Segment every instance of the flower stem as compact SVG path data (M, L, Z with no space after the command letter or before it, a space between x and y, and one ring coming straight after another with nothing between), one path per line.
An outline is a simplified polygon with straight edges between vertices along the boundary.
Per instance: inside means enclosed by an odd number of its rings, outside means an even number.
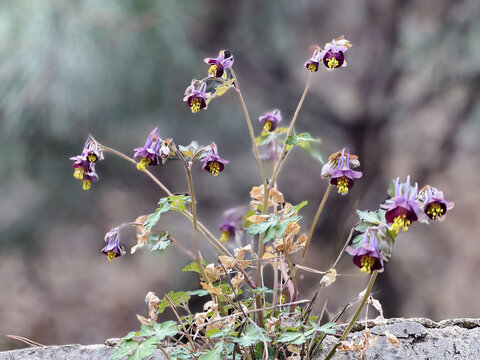
M353 327L369 297L376 278L379 272L375 270L372 274L366 290L361 302L357 310L353 316L350 322L340 338L336 344L329 353L325 359L325 360L329 360L335 355L337 347L339 346L341 341L344 341L350 332Z
M315 216L306 241L305 247L303 252L302 257L305 257L306 252L310 242L313 235L314 230L318 221L319 217L322 212L325 205L327 199L330 193L332 188L332 184L329 184L325 192L318 209Z
M311 80L311 73L309 75L306 86L303 93L301 98L297 106L296 110L292 119L285 139L289 137L293 131L294 125L298 116L299 112L302 107L310 86ZM277 177L280 170L280 167L284 159L283 160L286 150L288 144L284 143L281 153L275 165L272 177L270 181L270 187L272 187Z

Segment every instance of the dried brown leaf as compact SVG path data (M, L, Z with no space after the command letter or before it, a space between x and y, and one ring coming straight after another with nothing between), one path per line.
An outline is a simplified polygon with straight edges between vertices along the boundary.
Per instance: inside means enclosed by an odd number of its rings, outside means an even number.
M336 280L337 273L335 269L330 269L322 278L320 281L320 286L325 287L327 287L334 283Z
M208 284L204 282L202 282L200 283L203 289L207 290L210 294L215 295L221 295L222 293L220 288L217 288L212 285L213 284Z

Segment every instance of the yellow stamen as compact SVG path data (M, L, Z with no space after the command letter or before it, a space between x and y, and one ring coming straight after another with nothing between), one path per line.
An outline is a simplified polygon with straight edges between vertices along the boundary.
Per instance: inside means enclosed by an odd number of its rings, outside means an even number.
M83 180L83 182L82 186L83 190L89 190L91 186L91 181L89 180Z
M367 255L364 255L361 259L361 271L366 273L369 274L371 273L371 269L372 267L375 263L375 258Z
M308 70L312 72L313 72L317 71L318 67L313 64L308 64L307 67Z
M92 154L88 155L88 161L91 162L95 162L97 159L96 155Z
M272 122L270 121L266 121L265 125L264 126L264 130L266 131L270 131L272 127Z
M220 171L220 167L219 163L214 161L209 164L209 169L211 173L215 176L217 176L218 175Z
M192 113L195 113L201 110L201 108L202 104L200 99L196 98L191 101L191 105L190 105Z
M337 182L336 186L338 189L338 193L344 195L348 194L348 190L349 190L348 186L349 182L347 177L343 176L337 180Z
M82 180L83 180L84 171L83 167L77 167L76 169L75 167L74 173L73 175L75 179Z
M397 216L394 220L394 222L391 227L390 230L395 232L398 234L401 229L404 232L408 230L408 226L411 225L411 221L407 219L405 214L403 215Z
M107 252L107 256L109 261L113 260L117 255L117 253L115 252Z
M280 299L280 304L284 304L285 302L285 295L283 294L281 294Z
M217 72L218 68L218 66L217 65L214 65L210 66L210 67L208 71L208 75L215 77L216 77Z
M426 214L427 213L434 221L436 218L440 218L444 213L444 210L439 203L433 203L428 206Z
M231 234L227 231L223 231L220 239L221 242L226 242L228 239L230 235Z
M147 157L143 157L141 161L138 163L137 164L137 169L141 171L145 171L147 165L148 167L149 163L150 165L151 159Z
M339 63L335 57L333 55L332 57L328 59L328 64L327 64L330 69L332 69L338 67Z

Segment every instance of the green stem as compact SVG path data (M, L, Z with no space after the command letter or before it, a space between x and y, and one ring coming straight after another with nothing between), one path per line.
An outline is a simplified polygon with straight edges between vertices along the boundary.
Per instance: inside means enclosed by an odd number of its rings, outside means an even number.
M293 131L294 125L298 116L299 112L302 107L310 86L311 80L311 73L309 75L306 86L303 93L301 98L297 106L296 110L292 119L285 139L289 137ZM287 145L288 144L284 143L281 154L280 155L275 166L272 177L270 181L270 187L273 187L274 182L275 182L277 177L280 170L281 165L284 160L283 158L286 151Z
M315 216L306 241L305 247L303 252L302 257L305 257L306 252L314 232L316 225L325 205L327 199L330 193L333 186L329 184L325 192Z
M325 359L325 360L329 360L335 355L337 347L339 346L341 341L344 341L350 332L353 327L369 297L376 278L379 272L375 270L372 274L366 290L362 300L358 308L347 327L340 338L336 344L329 353Z

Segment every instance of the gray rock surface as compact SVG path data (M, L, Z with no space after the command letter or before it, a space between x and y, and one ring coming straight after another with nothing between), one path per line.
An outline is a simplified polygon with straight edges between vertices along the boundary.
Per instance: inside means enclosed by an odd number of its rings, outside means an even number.
M387 328L399 339L399 348L394 348L385 338L385 326L381 323L374 320L367 323L372 337L379 336L378 341L369 349L365 356L366 360L380 359L384 360L403 359L435 360L440 359L460 359L475 360L480 359L480 319L461 319L447 320L436 323L431 320L419 318L421 319L392 319L387 321ZM108 345L91 345L87 346L77 345L52 346L22 349L4 352L0 352L0 360L38 360L42 359L77 360L107 360L114 349L110 346L115 343L114 339L105 343ZM323 359L335 344L337 339L335 336L327 336L323 343L323 350L314 358L318 360ZM339 352L333 358L339 360L358 359L360 354L351 352ZM356 324L348 339L361 334L365 326L364 322ZM150 358L152 359L165 360L164 356L159 352ZM342 332L345 326L338 326L338 334Z

